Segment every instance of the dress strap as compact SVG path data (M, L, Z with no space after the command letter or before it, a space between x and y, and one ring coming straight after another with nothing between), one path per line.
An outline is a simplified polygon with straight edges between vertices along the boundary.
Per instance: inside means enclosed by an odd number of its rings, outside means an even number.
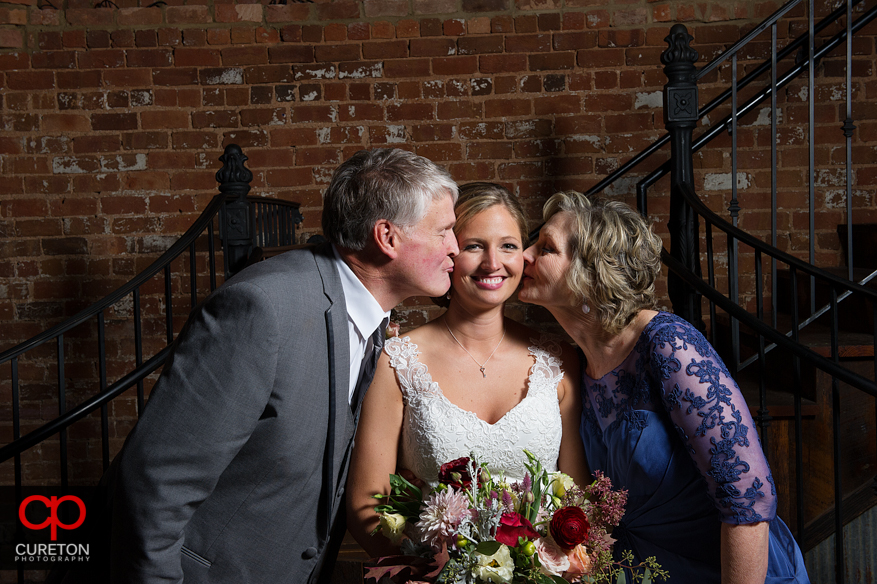
M560 336L542 332L539 338L530 338L529 352L536 359L530 371L529 380L530 388L548 388L556 392L556 388L564 376L561 357L562 352Z
M418 358L420 354L418 346L410 341L410 337L394 337L387 340L384 346L384 352L388 355L391 367L395 370L403 396L407 397L419 393L425 393L442 394L437 383L433 382L426 365L420 362Z

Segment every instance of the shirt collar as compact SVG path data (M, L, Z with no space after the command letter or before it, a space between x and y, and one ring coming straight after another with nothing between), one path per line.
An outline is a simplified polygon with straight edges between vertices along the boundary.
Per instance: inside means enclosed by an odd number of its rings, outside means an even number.
M384 311L378 302L357 277L340 255L337 249L333 243L332 248L336 261L344 294L348 316L363 338L368 338L381 323L384 318L388 318L390 313Z

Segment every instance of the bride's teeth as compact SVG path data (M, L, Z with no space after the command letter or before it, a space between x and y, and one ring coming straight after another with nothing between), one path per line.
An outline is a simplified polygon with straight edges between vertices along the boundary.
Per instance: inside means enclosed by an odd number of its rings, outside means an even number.
M499 277L495 277L493 278L480 278L479 281L480 281L487 284L497 284L501 282L503 278Z

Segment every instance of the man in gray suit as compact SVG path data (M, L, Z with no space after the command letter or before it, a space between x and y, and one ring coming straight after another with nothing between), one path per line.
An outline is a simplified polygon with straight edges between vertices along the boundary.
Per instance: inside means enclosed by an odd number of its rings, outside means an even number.
M323 229L330 244L292 251L247 268L213 293L191 316L151 394L149 403L112 468L112 582L163 582L301 584L327 580L334 562L338 540L344 531L343 496L349 457L363 389L370 383L390 309L411 295L440 296L447 291L457 245L452 230L457 187L448 174L430 161L401 150L385 149L360 152L340 166L324 196Z

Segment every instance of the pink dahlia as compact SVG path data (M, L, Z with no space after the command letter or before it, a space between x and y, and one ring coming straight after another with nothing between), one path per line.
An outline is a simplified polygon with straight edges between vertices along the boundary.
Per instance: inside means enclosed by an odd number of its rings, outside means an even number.
M423 541L434 547L439 548L442 542L450 543L463 520L471 516L466 495L452 488L432 492L428 500L416 526L423 535Z

